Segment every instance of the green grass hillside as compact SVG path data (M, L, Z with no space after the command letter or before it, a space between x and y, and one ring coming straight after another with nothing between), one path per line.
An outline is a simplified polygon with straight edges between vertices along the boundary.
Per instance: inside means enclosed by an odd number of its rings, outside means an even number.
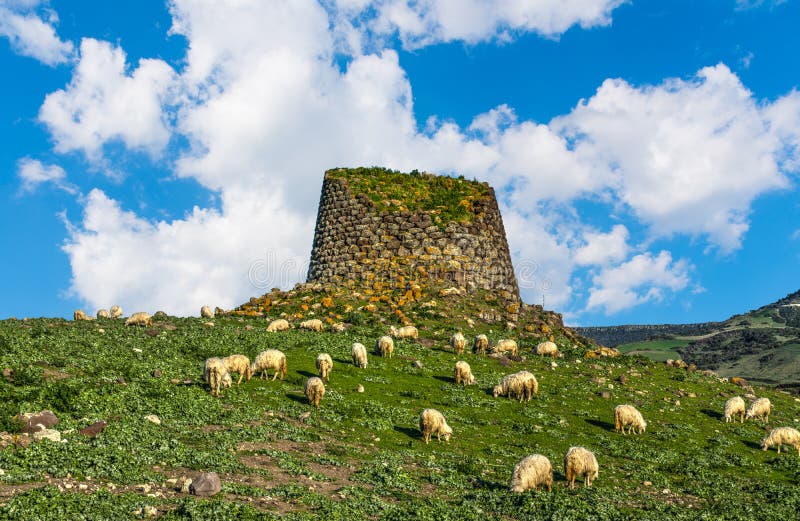
M12 415L51 408L58 416L64 444L47 440L25 444L18 436L4 435L0 459L0 519L129 519L148 505L163 519L582 519L794 519L800 502L798 454L760 451L758 443L768 430L761 423L726 424L719 415L726 398L744 391L735 385L638 357L586 359L586 347L557 338L565 357L555 361L530 355L534 340L522 340L519 361L450 352L445 343L453 327L433 320L421 325L420 342L398 340L391 360L370 355L368 369L360 370L350 363L350 346L355 340L370 346L388 328L378 321L366 321L339 333L298 331L267 333L265 318L228 316L215 319L213 328L196 319L167 318L148 328L125 328L120 321L73 322L54 319L0 321L0 367L10 369L0 381L0 431L15 432ZM213 398L200 380L205 358L242 352L252 358L265 348L280 348L288 357L289 373L284 381L253 380L223 391L222 398ZM512 468L524 455L541 452L554 462L556 485L551 493L512 494L506 490ZM593 449L600 464L600 477L591 488L566 489L562 465L564 453L573 444ZM490 391L502 375L525 368L539 377L539 396L528 403L492 398ZM321 409L314 413L301 394L304 381L315 373L314 360L319 352L331 353L335 365ZM442 411L455 432L450 443L423 444L417 426L419 412L430 406ZM223 493L207 500L176 491L172 480L202 471L220 472ZM613 431L613 407L621 403L635 403L649 423L644 435L621 435ZM800 403L785 393L757 387L756 394L769 397L775 405L769 426L797 425ZM479 384L460 388L452 380L453 364L460 358L470 362ZM515 334L481 322L473 329L461 327L470 339L476 330L488 333L492 341ZM96 438L85 437L79 430L101 419L109 424ZM162 420L159 426L143 418L152 413Z

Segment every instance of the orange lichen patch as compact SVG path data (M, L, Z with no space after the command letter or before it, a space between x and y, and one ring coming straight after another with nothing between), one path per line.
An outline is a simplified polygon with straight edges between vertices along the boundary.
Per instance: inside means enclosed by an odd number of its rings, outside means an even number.
M330 308L334 306L333 298L325 296L321 301L321 303L325 308Z
M373 312L377 311L377 306L374 304L369 304L365 306L364 307L363 309L369 312Z

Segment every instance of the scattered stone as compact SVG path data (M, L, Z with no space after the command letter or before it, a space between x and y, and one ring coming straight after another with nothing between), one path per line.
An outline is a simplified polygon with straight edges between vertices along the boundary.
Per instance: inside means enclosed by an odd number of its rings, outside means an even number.
M80 433L88 437L93 438L103 431L108 424L104 421L98 421L84 428L79 430Z
M147 484L139 484L141 485L136 485L135 489L137 492L141 492L145 494L149 493L151 491L152 487L151 485Z
M302 413L298 416L298 420L302 422L304 422L311 416L311 412L309 411Z
M590 381L595 384L600 385L604 385L606 382L606 378L602 377L593 377Z
M208 327L215 327L215 323L213 322L205 322L204 321L203 326Z
M177 326L176 326L172 324L164 324L163 329L167 331L173 331L177 329Z
M189 491L192 495L201 496L211 496L221 492L221 484L219 476L216 472L210 472L208 473L202 473L198 478L194 480L189 487Z
M608 391L601 391L599 394L600 397L604 399L610 399L611 397L611 393Z
M652 482L648 481L644 481L643 484L643 486L652 486Z
M88 485L84 483L80 483L78 486L78 489L84 491L88 489Z
M103 334L105 334L105 330L101 328L99 330L98 328L98 333Z
M177 385L181 383L181 380L176 378L174 378L170 380L170 383L174 385Z
M176 487L178 479L176 478L170 478L165 481L165 485L171 488L172 488Z
M142 353L143 351L142 349L138 348L132 348L133 352L138 353Z
M145 332L146 335L152 337L156 337L161 332L157 329L149 329L145 330Z
M2 371L2 376L8 380L8 381L12 381L13 380L14 372L12 368L4 368Z
M422 362L419 360L415 360L412 364L413 367L416 368L421 369L423 366Z
M127 385L127 383L123 377L119 377L116 379L116 383L122 385Z
M154 369L152 373L152 375L154 378L158 378L162 376L163 375L163 371L160 369Z
M55 442L62 442L61 433L54 429L50 429L44 428L41 430L37 431L32 434L33 439L37 441L44 439L48 439Z
M155 517L158 513L158 512L157 508L151 505L148 505L144 507L144 514L148 517Z
M689 392L687 396L690 398L696 398L697 396L697 394L693 392Z
M153 423L157 425L161 425L161 421L159 417L157 415L151 414L152 415L148 415L144 416L144 419Z
M191 484L192 484L192 479L185 476L181 476L177 481L176 486L176 490L182 493L189 493Z
M55 426L60 422L58 418L52 411L46 410L35 413L25 413L14 417L14 420L21 424L20 432L25 433L31 433Z
M357 392L362 393L363 393L365 389L364 389L363 385L359 384L357 388Z
M245 330L250 331L254 329L255 328L251 325L249 324L245 326Z
M624 375L620 375L618 379L619 383L625 385L627 382L627 377Z

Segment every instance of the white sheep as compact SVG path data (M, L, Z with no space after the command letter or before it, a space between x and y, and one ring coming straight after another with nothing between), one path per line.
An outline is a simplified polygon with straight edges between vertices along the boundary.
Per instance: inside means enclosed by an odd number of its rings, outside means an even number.
M323 331L324 327L323 322L319 319L310 319L300 323L300 328L311 331L319 332Z
M459 361L455 363L454 374L454 378L457 385L471 385L475 383L475 379L473 374L472 374L470 365L464 361Z
M724 408L724 415L726 423L736 419L733 417L737 414L740 418L740 422L743 423L745 414L746 406L745 401L739 396L734 396L726 401Z
M761 445L763 450L766 451L773 446L777 446L777 452L780 453L782 445L789 445L798 450L798 456L800 456L800 432L794 428L790 427L779 427L771 430L767 437L762 440Z
M477 354L485 354L489 347L489 342L488 337L484 334L480 334L475 336L473 346L473 352Z
M267 328L267 332L277 332L286 331L290 329L289 324L287 320L283 319L278 319L271 321Z
M746 413L746 419L759 418L763 419L765 423L768 423L770 413L772 408L770 400L767 398L762 397L757 399L751 404Z
M220 396L220 388L223 384L224 377L227 373L225 365L222 359L213 356L205 361L203 378L210 386L212 396Z
M201 307L200 315L202 318L206 318L209 319L214 318L214 314L210 307L210 306L205 305Z
M614 414L615 430L624 434L626 433L626 427L628 427L628 432L633 433L634 428L640 434L645 432L647 424L640 412L633 405L621 404L614 409Z
M322 379L329 382L329 376L333 366L333 362L331 357L326 353L320 353L316 358L316 367L319 372Z
M574 489L576 477L585 476L586 487L590 487L593 480L597 479L599 472L599 466L596 457L592 452L581 446L573 446L567 452L564 459L564 472L570 489Z
M491 353L500 354L504 354L508 352L515 356L518 354L518 346L517 342L512 339L502 339L491 349Z
M75 310L73 314L73 320L76 321L86 321L90 320L89 316L82 310L78 309L80 310Z
M453 431L452 428L448 425L442 413L437 410L428 408L422 411L419 420L419 427L426 445L428 444L433 433L437 435L437 439L440 443L442 436L448 444Z
M376 341L375 346L375 354L385 357L391 358L393 353L394 346L393 339L389 336L382 336Z
M496 398L500 396L506 396L517 399L521 402L524 400L529 402L533 395L538 395L538 382L534 375L524 370L519 372L504 376L500 381L493 389L493 396Z
M112 305L110 309L110 315L112 319L116 319L122 317L123 313L123 310L121 306L117 305Z
M251 372L254 376L260 373L262 378L268 377L267 369L273 369L276 371L272 379L273 381L280 375L281 381L287 375L287 362L285 354L278 350L274 349L268 349L258 354L251 366Z
M152 326L152 321L151 316L145 312L136 312L131 315L124 323L125 326Z
M553 482L553 471L551 461L546 457L539 454L534 454L523 458L514 468L512 472L509 488L511 492L521 493L527 490L539 490L540 487L546 488L549 493L551 491Z
M323 381L317 377L311 377L305 382L304 393L310 404L314 405L316 409L319 409L319 405L326 391Z
M238 386L240 384L243 378L248 382L252 376L252 371L250 361L247 356L239 354L233 354L222 359L228 373L239 373L239 378L237 384Z
M407 338L416 339L418 338L418 329L414 326L403 326L398 329L393 326L390 326L390 332L392 336L399 339L403 339Z
M451 337L450 342L450 346L455 350L458 355L462 354L466 346L466 339L464 335L460 332L455 332Z
M104 309L101 309L97 311L96 318L99 319L106 319L110 318L110 314L108 310Z
M545 341L538 344L535 349L535 353L540 356L544 356L559 357L563 356L558 349L557 345L551 341Z
M351 353L353 361L353 364L357 367L364 369L366 368L368 363L367 352L366 347L362 344L357 342L352 345L351 349Z

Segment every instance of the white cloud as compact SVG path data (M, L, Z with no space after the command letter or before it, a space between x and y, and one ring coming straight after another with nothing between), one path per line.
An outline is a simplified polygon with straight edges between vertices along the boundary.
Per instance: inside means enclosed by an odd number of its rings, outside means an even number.
M585 244L577 248L574 253L574 259L576 264L585 266L598 265L604 265L611 262L618 262L627 257L629 250L629 246L627 242L630 234L624 225L616 225L607 233L588 231L583 234L583 238Z
M690 266L686 260L673 261L670 252L662 251L656 256L650 253L638 254L628 261L616 266L604 269L594 277L587 306L591 310L602 309L609 315L647 302L663 300L668 292L676 292L688 287Z
M49 9L40 9L39 13L33 11L40 2L0 2L0 36L8 38L12 49L18 54L36 59L47 65L54 66L69 61L75 49L70 41L62 41L58 36L54 27L58 20L56 13Z
M21 181L21 192L26 193L33 193L42 183L51 183L57 187L69 193L74 194L78 193L76 187L66 181L66 173L60 166L43 164L41 161L27 157L19 159L17 174Z
M55 140L55 148L58 152L81 151L92 161L102 159L102 147L106 142L119 140L131 149L140 149L156 157L164 148L170 137L168 118L163 110L175 79L173 70L164 61L152 59L140 60L137 68L129 74L126 68L126 56L123 50L106 42L86 38L81 43L79 60L70 83L66 88L48 94L39 112L39 119L45 124Z
M773 8L786 2L788 0L736 0L736 10L744 10L756 8L763 6L768 6L769 8Z

